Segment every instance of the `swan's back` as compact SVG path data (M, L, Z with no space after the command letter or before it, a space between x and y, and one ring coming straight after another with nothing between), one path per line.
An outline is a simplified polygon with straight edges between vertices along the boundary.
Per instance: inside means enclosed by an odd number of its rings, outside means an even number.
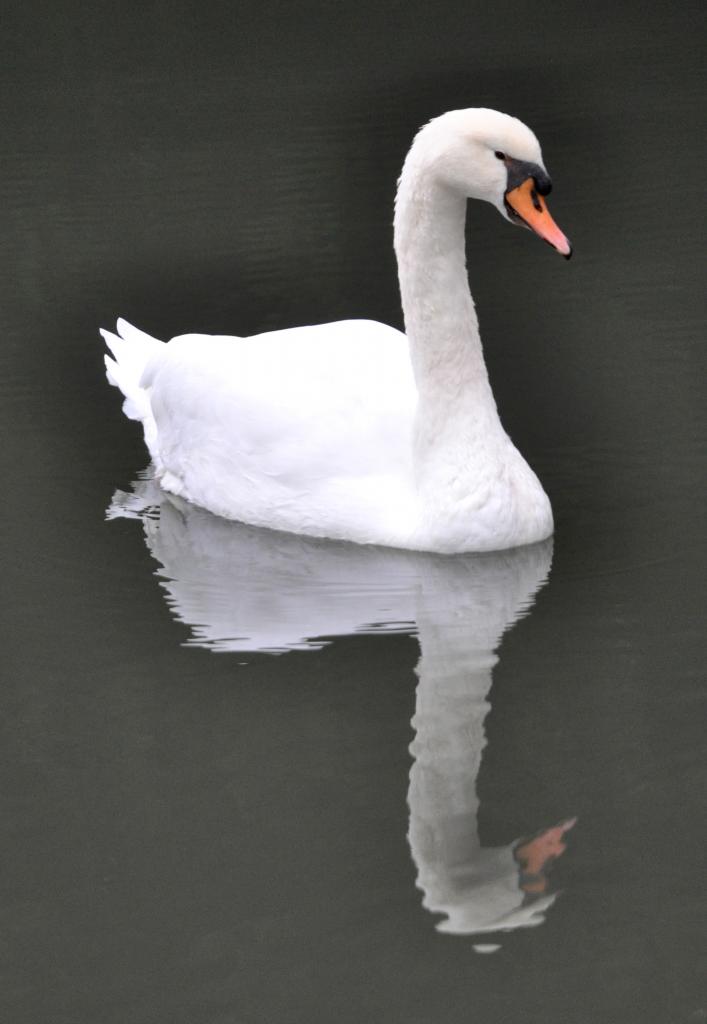
M152 408L161 429L180 434L180 444L196 429L227 431L231 440L239 438L242 452L256 451L265 475L300 477L303 472L330 471L338 464L339 472L350 475L391 470L391 446L401 448L403 439L388 428L399 428L401 417L412 417L416 398L404 334L373 321L353 320L273 332L245 338L192 334L176 337L149 360L140 384L151 391ZM204 419L205 405L210 409L208 420ZM409 463L409 447L404 454Z
M150 350L139 381L140 393L147 395L156 435L153 454L165 488L222 515L270 527L322 536L340 521L351 522L350 540L381 542L381 509L397 535L405 528L406 508L411 508L412 468L412 423L417 398L404 334L374 321L351 320L242 338L189 334Z

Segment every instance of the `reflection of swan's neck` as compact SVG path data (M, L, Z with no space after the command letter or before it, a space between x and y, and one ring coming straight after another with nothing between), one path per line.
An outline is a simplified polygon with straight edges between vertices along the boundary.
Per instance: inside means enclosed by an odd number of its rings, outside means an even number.
M406 329L419 397L416 436L417 461L423 460L428 449L438 449L441 445L470 446L481 435L498 428L498 418L483 357L476 314L468 283L465 255L465 197L434 179L432 172L422 164L414 144L403 169L396 201L395 224L395 245Z
M422 805L435 815L442 814L446 817L469 816L464 828L467 843L476 831L476 813L478 805L476 781L485 744L484 721L489 708L487 697L492 684L492 667L497 659L490 651L468 651L463 644L456 650L445 643L446 631L425 630L423 651L417 667L419 679L416 695L416 708L412 723L417 735L410 748L415 760L411 775L414 785L425 789Z
M467 651L463 645L456 651L445 646L445 635L435 636L425 633L421 658L417 668L419 679L416 696L416 708L412 723L416 735L410 749L414 759L410 775L409 800L411 812L409 838L414 859L418 867L418 884L425 893L424 905L431 911L448 912L458 898L457 886L466 887L474 870L480 867L480 851L477 828L478 801L476 783L485 744L484 721L489 708L487 698L492 682L492 667L496 659L489 651Z
M537 546L469 565L470 572L448 577L444 603L427 599L424 589L419 593L416 618L421 651L415 713L412 724L416 734L410 749L413 756L408 795L410 813L409 840L417 871L417 884L424 892L423 905L430 911L446 915L438 925L439 930L461 934L482 933L540 923L543 912L556 897L548 895L526 904L512 842L502 847L483 847L479 840L477 821L479 802L476 789L485 741L484 723L488 710L495 653L505 629L515 620L540 583L549 566L550 548Z

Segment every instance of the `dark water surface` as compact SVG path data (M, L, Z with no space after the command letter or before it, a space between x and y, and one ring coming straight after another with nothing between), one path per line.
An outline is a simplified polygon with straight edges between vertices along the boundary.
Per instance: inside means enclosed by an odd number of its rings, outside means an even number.
M704 183L702 5L447 3L437 10L413 0L405 4L143 4L128 16L119 4L7 5L2 85L3 276L0 281L4 627L0 1018L35 1024L398 1024L679 1024L706 1021L705 878L704 478L707 430L700 219ZM358 315L401 325L390 230L395 179L415 128L432 115L467 104L512 111L536 128L555 182L551 209L577 249L569 265L483 207L469 212L469 263L491 377L506 427L545 483L557 515L555 543L484 558L447 559L319 543L225 523L164 497L136 473L146 461L139 434L104 381L98 330L121 315L162 338L189 330L242 333Z

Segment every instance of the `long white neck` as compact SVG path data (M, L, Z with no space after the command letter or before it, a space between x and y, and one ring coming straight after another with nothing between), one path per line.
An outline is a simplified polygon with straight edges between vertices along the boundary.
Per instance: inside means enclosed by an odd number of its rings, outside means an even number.
M402 171L396 202L394 238L405 323L418 393L415 454L418 470L446 449L458 459L501 430L483 356L476 313L468 283L465 253L465 197L435 179L433 172L417 159L414 145Z

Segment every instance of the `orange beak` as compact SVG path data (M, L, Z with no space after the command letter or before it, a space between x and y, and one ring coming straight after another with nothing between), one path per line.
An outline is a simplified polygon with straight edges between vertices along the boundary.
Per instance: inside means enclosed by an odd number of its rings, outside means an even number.
M534 179L530 176L518 186L505 194L505 202L512 219L520 222L532 230L567 259L572 256L572 248L570 242L553 220L548 210L543 197L538 193Z

